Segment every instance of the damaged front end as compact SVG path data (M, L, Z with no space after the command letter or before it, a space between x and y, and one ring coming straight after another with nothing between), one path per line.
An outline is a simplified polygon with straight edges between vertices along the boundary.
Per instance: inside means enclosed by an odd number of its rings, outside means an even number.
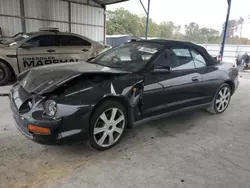
M49 66L53 68L48 69L42 68L34 69L24 72L17 77L18 81L13 87L10 92L10 104L17 127L25 136L40 143L57 143L76 135L87 139L89 131L89 122L93 108L103 100L112 97L126 101L130 114L130 121L129 125L133 126L134 116L142 116L142 103L143 79L140 77L134 77L129 73L95 65L82 64L87 68L85 69L77 68L78 64L66 69L61 67ZM43 129L38 129L38 127Z

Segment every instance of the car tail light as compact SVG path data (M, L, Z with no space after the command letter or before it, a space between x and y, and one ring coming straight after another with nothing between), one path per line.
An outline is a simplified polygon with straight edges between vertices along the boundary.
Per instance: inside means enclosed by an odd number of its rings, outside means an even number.
M217 59L220 63L222 60L222 59L221 55L218 55Z

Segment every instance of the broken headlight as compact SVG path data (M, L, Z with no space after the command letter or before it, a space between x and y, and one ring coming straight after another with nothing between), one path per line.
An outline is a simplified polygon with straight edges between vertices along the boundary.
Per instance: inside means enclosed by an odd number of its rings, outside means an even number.
M47 116L52 117L54 117L57 111L57 105L55 101L53 100L47 100L44 104L44 112Z

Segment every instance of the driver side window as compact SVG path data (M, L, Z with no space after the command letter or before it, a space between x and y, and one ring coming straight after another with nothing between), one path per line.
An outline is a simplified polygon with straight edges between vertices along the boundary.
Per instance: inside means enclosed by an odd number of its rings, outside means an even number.
M166 66L170 67L172 71L194 69L195 67L193 59L190 53L189 49L173 48L170 49L167 49L162 56L161 55L155 64L155 65Z
M35 47L44 47L57 46L56 41L56 36L54 35L41 35L36 37L35 37L27 41L27 43L28 43Z

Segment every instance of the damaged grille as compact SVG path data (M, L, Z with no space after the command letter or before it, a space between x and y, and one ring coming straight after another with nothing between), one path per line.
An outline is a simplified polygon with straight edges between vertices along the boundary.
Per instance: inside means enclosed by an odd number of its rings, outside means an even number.
M28 99L21 105L19 109L19 113L21 113L21 114L29 112L33 107L35 103L35 99L33 98L29 98L31 99Z

